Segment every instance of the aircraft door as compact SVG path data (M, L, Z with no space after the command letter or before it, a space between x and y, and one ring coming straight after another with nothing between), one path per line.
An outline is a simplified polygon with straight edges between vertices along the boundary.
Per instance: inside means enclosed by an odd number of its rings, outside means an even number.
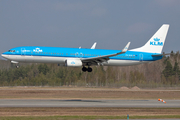
M81 59L83 57L83 53L80 53L79 56Z
M26 49L25 48L21 48L21 55L20 59L19 57L20 61L25 62L26 60L25 61Z
M143 53L139 54L139 61L141 61L142 63L143 59L143 54L141 54Z

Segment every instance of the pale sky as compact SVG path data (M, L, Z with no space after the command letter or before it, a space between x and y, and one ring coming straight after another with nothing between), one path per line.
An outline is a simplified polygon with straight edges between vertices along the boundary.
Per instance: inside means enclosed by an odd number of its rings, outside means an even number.
M170 28L166 40L163 52L169 53L172 51L179 51L180 47L180 0L0 0L0 53L4 52L12 48L20 46L40 46L63 47L70 47L77 48L80 46L83 48L90 48L94 42L97 42L96 49L109 49L122 50L127 43L131 41L130 49L140 47L146 43L156 31L160 28L162 24L170 24Z

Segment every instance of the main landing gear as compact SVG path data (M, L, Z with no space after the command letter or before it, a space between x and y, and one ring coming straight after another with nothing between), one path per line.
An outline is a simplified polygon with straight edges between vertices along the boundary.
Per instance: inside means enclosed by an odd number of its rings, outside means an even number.
M87 67L83 67L82 70L84 72L89 71L87 72L92 72L92 68L91 67L85 68Z

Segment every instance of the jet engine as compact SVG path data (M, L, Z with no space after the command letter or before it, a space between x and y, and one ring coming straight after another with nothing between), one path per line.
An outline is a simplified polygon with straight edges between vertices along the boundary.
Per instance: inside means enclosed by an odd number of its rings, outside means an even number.
M82 67L82 61L79 59L67 59L65 62L65 66L70 67Z

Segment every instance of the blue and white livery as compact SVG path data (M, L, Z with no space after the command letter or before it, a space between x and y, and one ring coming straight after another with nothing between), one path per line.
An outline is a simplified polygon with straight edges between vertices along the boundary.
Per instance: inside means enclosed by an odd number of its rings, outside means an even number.
M130 44L130 42L127 44L123 50L109 50L95 49L96 43L90 48L92 49L74 48L52 47L30 46L25 46L13 48L6 52L2 53L2 57L3 57L11 61L11 63L27 62L34 63L56 63L59 65L63 65L69 67L82 67L82 71L86 71L91 72L92 70L91 66L95 65L114 66L125 66L134 65L155 61L161 59L162 59L163 55L161 54L169 27L168 23L161 26L161 27L150 39L145 45L139 48L128 50L128 48Z

